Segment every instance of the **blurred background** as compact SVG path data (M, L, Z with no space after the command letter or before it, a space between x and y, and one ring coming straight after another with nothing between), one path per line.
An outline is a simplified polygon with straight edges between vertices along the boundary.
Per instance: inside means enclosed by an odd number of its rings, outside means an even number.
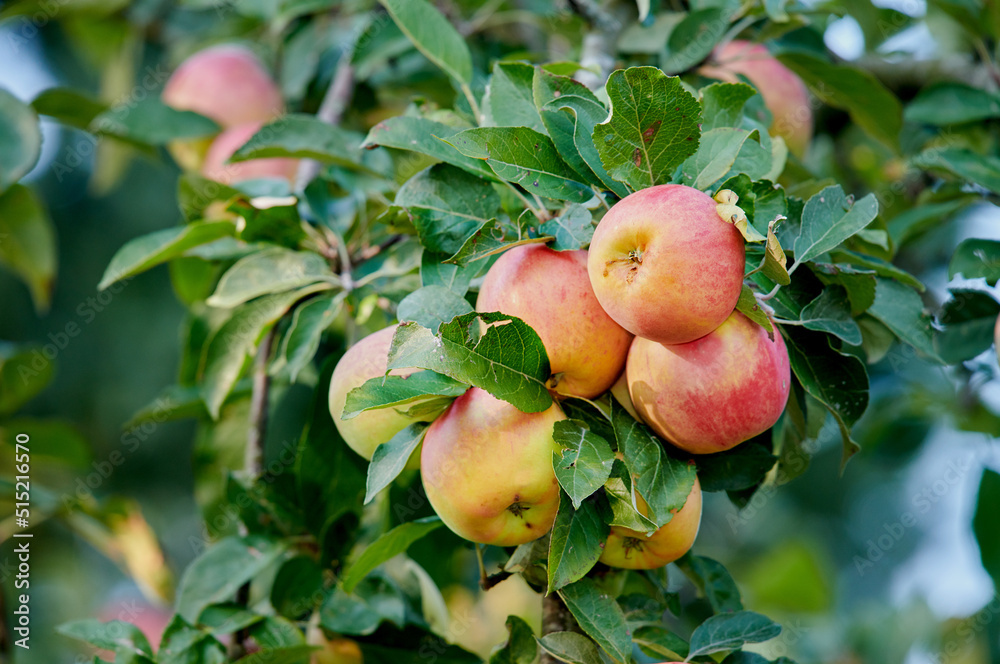
M123 430L178 374L181 325L185 312L163 267L99 294L95 287L114 252L130 238L180 223L175 194L179 171L165 151L148 152L109 142L96 145L91 135L44 119L43 158L24 182L37 192L51 217L58 248L57 274L49 309L38 312L28 289L14 274L0 270L0 341L6 351L41 352L53 377L41 392L0 423L3 474L10 470L14 434L31 432L33 493L32 650L13 653L18 664L85 661L86 651L53 631L60 622L87 617L130 619L157 633L169 614L169 587L199 549L205 531L195 497L193 422L158 422L154 414ZM1000 596L982 566L971 526L984 467L1000 471L1000 382L989 379L999 371L992 349L960 370L926 365L906 347L895 346L870 369L873 399L854 436L863 448L840 475L840 440L835 424L828 421L802 474L775 491L762 491L739 513L723 494L709 494L696 552L722 561L738 581L748 609L762 611L786 626L782 636L758 649L770 657L787 655L801 662L997 662L1000 651ZM226 3L141 0L134 2L61 2L55 15L41 2L25 13L0 5L0 85L27 103L48 87L72 87L104 100L116 98L150 74L153 95L183 56L202 45L232 38L254 44L270 63L275 39L257 18L266 2ZM901 80L913 65L947 78L950 66L970 65L972 49L950 13L920 0L850 0L825 25L825 45L842 59L898 63ZM539 621L538 598L515 578L480 596L475 577L455 575L472 559L441 560L419 544L411 553L433 575L449 600L456 642L485 654L504 638L503 619L511 612ZM816 123L820 134L807 159L810 169L833 176L858 195L886 185L893 177L881 148L848 124L843 113L823 108ZM946 297L947 261L960 240L970 236L1000 239L1000 211L988 202L964 206L949 222L908 243L898 262L927 283L926 303L934 311ZM105 500L116 495L118 519L46 519L67 500ZM400 102L367 86L358 92L359 114L397 113ZM396 75L415 85L441 75L397 48ZM309 77L287 60L275 73L294 103L306 97ZM866 15L901 17L890 38L873 43L857 17ZM12 540L0 544L0 580L9 603L13 591ZM559 16L558 2L514 3L535 16ZM1000 531L999 503L979 517ZM292 390L282 408L299 409L308 397ZM905 101L918 87L902 79L894 89ZM10 498L3 498L4 537L10 533ZM480 53L484 63L506 48L495 43ZM330 61L311 62L308 74L330 70ZM471 15L479 3L458 3L459 11ZM329 26L329 42L344 26Z

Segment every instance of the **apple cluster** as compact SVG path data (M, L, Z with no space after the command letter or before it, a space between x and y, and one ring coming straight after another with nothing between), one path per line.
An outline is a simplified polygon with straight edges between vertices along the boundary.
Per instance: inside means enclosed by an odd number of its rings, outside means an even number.
M441 520L463 539L506 547L529 542L549 532L560 504L560 490L552 466L553 452L560 450L552 435L555 423L566 418L559 401L568 397L594 399L608 392L670 445L693 455L725 451L769 429L783 412L790 389L789 357L780 334L770 334L736 310L745 270L745 243L739 231L719 214L716 202L702 191L683 185L659 185L633 193L614 205L600 221L588 250L557 251L540 244L519 245L504 252L487 271L479 290L475 309L518 317L534 329L547 351L552 375L547 385L557 400L544 412L527 413L477 387L471 387L430 423L421 445L408 461L408 468L419 468L425 493ZM342 418L348 392L387 372L387 359L395 327L387 328L361 339L344 354L332 374L329 397L330 412L344 441L355 451L370 460L376 448L421 417L389 408L369 410L349 419ZM701 489L697 479L683 507L652 535L613 525L599 561L625 568L655 568L674 561L691 548L701 520ZM637 508L645 514L648 505L636 494ZM389 373L406 376L417 369L396 370Z

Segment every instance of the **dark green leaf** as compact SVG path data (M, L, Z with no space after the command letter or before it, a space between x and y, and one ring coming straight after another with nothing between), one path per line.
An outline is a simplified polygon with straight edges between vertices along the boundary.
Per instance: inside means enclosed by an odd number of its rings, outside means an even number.
M438 517L434 516L399 525L388 532L382 535L363 551L359 557L351 564L342 577L342 583L345 590L350 593L371 571L397 554L405 552L412 543L440 527L443 523Z
M1000 513L1000 474L987 468L983 474L979 489L975 513L972 526L980 551L980 556L983 566L992 578L996 584L1000 584L1000 532L996 527Z
M929 149L912 159L913 165L923 169L944 171L959 178L981 186L994 193L1000 193L1000 160L992 156L983 156L965 148L956 147L952 148L941 148L935 147Z
M1000 98L996 94L955 81L944 81L927 85L906 107L904 117L907 121L942 126L985 120L991 118L1000 117Z
M949 277L953 278L960 274L967 279L985 278L987 283L991 286L995 286L1000 277L1000 241L972 238L960 243L952 256L949 266Z
M709 618L696 629L691 635L689 658L710 653L741 648L745 643L760 643L780 635L781 627L763 615L749 611L739 611L732 613L726 613Z
M951 289L952 298L945 303L938 318L943 329L937 332L935 339L935 347L942 359L949 363L957 363L971 359L987 350L993 345L997 319L1000 314L1000 305L992 295L986 292L966 289Z
M85 131L91 124L95 117L107 109L106 105L74 89L57 87L44 90L36 96L31 105L38 114L52 117L62 123Z
M584 578L559 590L559 594L582 630L589 636L617 662L628 663L631 652L631 638L627 629L623 611L614 599L600 590L598 586L589 578Z
M743 610L743 605L738 587L732 577L722 564L708 557L698 556L688 553L676 563L705 595L716 613L734 612Z
M463 296L467 293L472 280L482 267L480 265L466 266L444 263L449 257L444 254L436 254L425 250L422 254L420 272L422 286L442 286L449 289L459 296Z
M873 221L878 213L878 203L872 193L856 203L845 195L841 187L838 185L825 188L810 198L803 209L801 228L799 234L794 243L795 262L799 263L811 260L834 249Z
M918 293L911 288L894 280L878 279L875 300L867 313L882 322L899 338L930 359L936 361L940 361L934 349L931 322L930 317L925 313L923 303Z
M270 595L271 604L279 614L293 620L314 609L322 596L323 586L322 570L313 558L303 555L289 559L283 563L275 576Z
M767 448L751 440L743 443L729 450L714 454L696 456L699 480L702 490L707 492L724 491L735 491L750 488L760 483L778 460ZM770 439L770 431L762 435Z
M638 506L632 479L623 461L616 459L613 465L611 475L605 485L605 490L611 512L611 518L608 525L619 526L646 533L650 536L657 528L657 524L640 512Z
M874 303L876 288L876 279L874 270L858 269L845 264L811 263L810 267L814 274L827 286L838 285L845 289L850 306L852 316L857 316L866 311Z
M428 425L422 422L410 425L398 432L388 441L377 446L373 454L369 465L366 488L365 504L369 503L375 496L391 483L403 470L414 451L422 441Z
M498 650L491 654L488 664L534 664L538 654L538 646L531 628L524 620L512 615L507 618L506 624L509 635L506 643Z
M602 664L603 660L597 647L594 642L582 635L574 632L563 631L546 634L537 641L544 651L559 660L568 664Z
M584 502L579 509L574 509L571 499L566 493L560 491L560 506L551 533L548 560L548 593L557 590L582 578L597 562L601 555L609 533L609 526L600 518L595 501Z

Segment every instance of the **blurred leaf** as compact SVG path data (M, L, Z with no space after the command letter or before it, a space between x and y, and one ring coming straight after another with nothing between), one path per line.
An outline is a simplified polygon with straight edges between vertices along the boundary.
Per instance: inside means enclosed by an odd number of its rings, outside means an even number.
M450 644L442 638L414 625L409 625L404 629L399 629L395 626L383 624L370 638L359 641L365 664L426 664L429 656L433 657L435 664L482 664L483 658L455 645Z
M705 455L697 455L695 459L698 470L698 476L702 491L708 492L725 491L737 491L755 486L761 482L778 459L765 446L758 444L752 439L723 452ZM770 439L770 430L760 436Z
M609 526L602 520L594 501L584 501L578 509L574 509L571 498L564 492L560 492L560 506L551 532L547 567L548 573L548 592L552 592L577 581L593 568L603 552L609 533Z
M401 321L412 321L436 333L441 324L449 322L458 316L470 313L474 311L471 305L461 296L443 286L424 286L404 298L399 304L397 310L397 318Z
M585 427L581 421L563 420L554 424L553 438L560 449L560 453L554 452L552 463L556 478L563 489L570 498L574 509L579 509L582 502L600 488L610 476L615 457L607 441Z
M666 44L665 56L661 63L661 69L668 74L680 73L689 69L706 58L720 40L728 27L731 13L727 7L709 7L702 9L696 9L685 16L672 30Z
M745 143L749 140L760 141L760 133L756 130L750 131L732 127L722 127L703 132L697 152L681 164L681 182L697 189L706 189L730 172Z
M870 73L848 66L834 65L812 54L798 51L779 55L777 59L801 78L815 95L824 103L847 111L853 121L872 137L894 150L898 150L900 132L902 128L902 107L897 97Z
M186 568L179 584L176 608L179 615L192 624L206 606L230 599L244 582L251 580L274 562L283 553L283 546L271 541L257 538L249 539L227 537L213 544Z
M969 360L986 351L994 344L994 335L1000 310L1000 303L989 293L967 289L950 289L952 298L943 305L938 321L943 329L936 331L934 341L937 352L946 363L953 364Z
M944 171L963 180L976 184L994 193L1000 193L1000 160L995 157L980 155L966 148L947 148L931 147L915 157L911 161L914 166L924 169Z
M57 248L54 226L47 212L32 191L23 185L12 185L0 195L0 265L5 266L21 278L29 288L36 311L42 313L49 310L57 267ZM2 173L0 170L0 190L3 190ZM3 139L0 134L0 146Z
M160 230L131 240L121 247L112 258L98 286L98 290L103 290L115 283L133 276L181 255L189 249L208 243L220 238L234 235L236 231L234 223L227 221L197 222L188 225Z
M209 633L192 627L181 615L175 615L164 631L156 659L157 664L222 664L227 661L225 649L223 645Z
M996 527L997 520L1000 503L1000 474L989 469L985 469L980 483L975 513L972 526L979 547L981 560L984 568L993 579L995 584L1000 584L1000 532Z
M230 634L239 630L255 624L263 620L265 617L235 603L227 602L208 606L202 611L197 620L197 624L210 628L215 635L221 635Z
M55 87L44 90L37 95L31 104L35 111L40 115L52 117L61 123L86 131L95 117L107 109L106 105L72 88Z
M296 308L289 327L284 337L281 355L285 358L291 380L295 381L300 372L312 361L318 351L323 332L330 326L342 310L345 294L343 292L334 294L322 294Z
M823 566L814 546L810 542L794 539L788 539L757 557L746 572L744 579L754 598L754 606L769 611L821 614L831 609L834 593L829 580L834 573Z
M483 101L484 110L494 126L507 127L527 127L541 133L546 131L535 105L532 89L532 84L535 73L535 67L529 64L518 62L498 62L494 65L488 88L488 92Z
M383 534L364 550L361 554L349 567L342 576L342 585L347 592L351 592L371 571L397 554L405 552L412 543L440 527L443 523L438 516L433 516L402 524Z
M832 250L872 222L878 213L878 203L872 193L856 202L846 196L840 186L836 185L824 189L810 198L803 209L801 229L794 243L795 262L800 263L808 261Z
M452 166L436 165L422 171L409 179L399 190L394 204L407 210L416 228L421 243L428 251L454 255L472 235L500 213L500 198L494 189L482 179Z
M438 335L414 323L401 323L394 336L387 369L415 367L436 371L486 390L495 397L508 401L524 412L542 412L552 404L552 398L545 386L550 374L548 358L537 334L520 319L496 313L469 313L441 325ZM480 327L480 320L489 325L481 338L474 338Z
M117 620L105 622L94 619L87 619L62 624L56 628L57 632L63 635L95 646L101 649L139 654L152 657L153 651L146 637L138 627L128 622Z
M10 415L41 392L52 380L54 373L54 362L48 356L42 346L12 346L0 343L0 415Z
M211 297L205 302L209 307L232 308L263 295L280 293L319 282L339 285L339 278L334 275L325 259L317 253L309 251L295 251L280 247L272 247L252 254L239 260L224 273Z
M275 577L270 594L270 603L279 614L294 620L313 610L319 602L323 588L322 570L313 558L303 555L288 559L282 564Z
M589 636L617 662L627 663L632 649L631 638L626 626L624 615L621 608L610 595L606 594L589 578L584 578L557 591L582 630Z
M929 84L908 104L904 112L904 118L908 121L941 126L986 120L990 118L1000 117L1000 98L996 94L955 81L944 81Z
M875 301L867 312L888 327L899 338L933 361L941 362L934 349L931 322L930 317L925 313L923 303L918 293L911 288L894 280L877 279Z
M40 130L38 117L33 109L19 100L7 90L0 88L0 154L0 193L26 175L36 164L41 153L42 136Z
M633 640L642 652L653 658L674 660L678 662L683 661L688 651L688 644L680 637L659 625L646 625L636 630L633 635Z
M266 652L271 649L278 649L304 645L304 636L301 630L291 621L281 616L266 616L263 620L255 624L250 631L250 635L256 642L262 646L262 651Z
M192 111L177 110L163 103L158 97L151 96L138 101L134 100L112 107L96 116L89 127L93 131L114 136L136 143L157 146L164 145L173 140L208 136L218 133L220 128L213 120Z
M737 649L748 643L758 643L770 640L780 634L781 627L764 616L750 611L739 611L710 617L696 629L691 636L688 658L720 651Z
M505 644L498 650L492 653L489 659L489 664L534 664L538 654L538 646L531 628L522 618L512 615L506 619L506 625L509 635Z
M678 78L667 76L654 67L634 67L629 69L612 72L607 84L607 91L612 103L612 112L608 119L595 127L593 137L604 167L613 178L628 185L634 190L668 182L677 166L698 149L700 132L698 125L701 119L700 108L696 100L682 87Z
M398 26L413 43L420 52L459 83L468 84L472 81L472 65L470 53L465 41L443 14L425 0L380 0Z
M849 345L856 346L861 345L862 337L860 329L852 317L851 307L845 289L835 286L827 286L819 296L804 307L802 311L800 320L803 326L808 329L829 333L841 339Z
M525 127L485 127L465 130L453 136L448 142L468 157L484 160L500 178L520 185L529 192L545 197L582 203L593 197L593 191L579 180L579 175L563 161L551 139L546 135Z
M743 606L738 586L730 574L722 564L710 558L688 553L676 562L678 566L704 594L717 614L741 611Z
M929 229L934 228L943 221L969 205L971 195L966 195L956 199L938 203L927 203L916 206L903 211L888 221L887 226L893 245L899 246L907 243Z
M881 259L856 252L841 249L831 254L831 258L837 263L846 263L873 271L879 276L892 278L921 292L926 288L917 278L905 271Z
M602 664L603 660L595 643L581 634L567 631L547 633L538 639L538 643L544 651L559 660L571 664Z
M991 286L995 286L1000 277L1000 241L974 238L964 240L959 244L951 258L949 265L949 278L953 278L960 274L967 279L985 278L987 283Z
M262 650L247 655L235 661L234 664L302 664L313 653L318 650L317 646L302 644L298 645L275 647L268 647Z
M185 219L190 222L201 219L207 216L211 220L225 218L226 210L212 205L217 201L230 201L235 198L244 195L238 190L195 173L183 173L178 180L178 204Z
M595 230L591 211L581 205L571 204L559 215L542 224L539 228L539 232L543 235L550 235L556 237L551 246L558 251L578 250L589 245Z
M465 156L451 145L451 137L463 130L425 118L408 116L395 116L387 119L377 124L370 130L361 147L371 149L381 146L422 153L485 179L494 180L497 175L481 160ZM397 199L397 205L402 205Z
M411 456L423 440L427 428L427 424L420 422L408 426L395 434L389 441L379 444L374 451L369 466L368 471L364 504L368 504L375 496L395 480L403 470Z

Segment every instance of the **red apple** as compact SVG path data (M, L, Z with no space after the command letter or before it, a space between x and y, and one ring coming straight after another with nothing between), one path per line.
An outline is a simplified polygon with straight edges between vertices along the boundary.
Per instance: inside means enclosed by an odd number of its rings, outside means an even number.
M662 343L684 343L704 336L723 323L734 309L741 291L745 265L745 243L738 230L718 215L716 201L702 191L683 185L660 185L638 191L621 200L607 212L596 229L589 251L588 268L591 284L599 302L613 320L633 334Z
M800 156L804 154L811 140L813 129L813 121L811 101L807 88L799 78L772 55L764 45L734 39L715 51L710 63L699 70L704 76L728 82L739 82L739 75L745 76L759 91L773 118L771 133L783 137L791 151Z
M610 318L597 300L587 274L587 251L555 251L545 246L533 244L516 247L505 252L488 271L478 294L477 310L482 312L497 311L521 318L539 334L549 358L552 372L558 378L553 389L562 394L592 398L609 389L623 369L632 335Z
M279 178L287 180L290 184L294 184L300 160L289 158L264 158L232 163L226 163L231 155L261 129L262 123L248 123L228 129L219 134L210 145L201 168L202 173L205 177L227 185L242 181L260 178Z
M643 532L613 525L599 561L613 567L628 569L652 569L661 567L680 558L691 548L699 531L702 509L702 492L696 476L694 484L682 508L674 514L673 519L648 536ZM640 495L636 494L637 507L642 514L646 515L648 507Z
M665 345L637 337L632 345L627 362L627 375L632 401L641 418L661 436L678 447L694 454L714 453L729 449L765 431L775 423L784 410L790 389L790 367L788 353L780 333L776 330L772 342L764 329L738 312L734 312L719 328L706 336L686 344Z
M555 422L566 418L557 404L539 413L526 413L478 388L472 388L456 400L428 429L422 446L421 473L425 492L435 511L450 529L467 540L500 546L512 546L535 540L551 528L560 502L559 489L552 466L552 454L559 449L552 436Z

